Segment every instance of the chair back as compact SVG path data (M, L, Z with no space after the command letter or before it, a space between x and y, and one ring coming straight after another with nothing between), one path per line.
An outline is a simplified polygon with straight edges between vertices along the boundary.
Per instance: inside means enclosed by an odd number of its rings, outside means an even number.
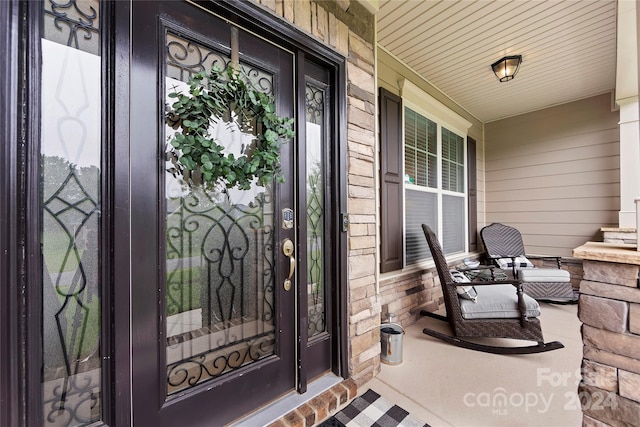
M455 285L450 285L455 283L451 274L441 246L435 233L426 224L422 224L422 228L432 255L438 274L440 281L444 299L446 311L453 328L456 328L454 319L461 319L462 315Z
M495 258L516 257L525 255L525 250L521 234L517 229L500 223L493 223L484 227L480 232L485 251L489 258Z

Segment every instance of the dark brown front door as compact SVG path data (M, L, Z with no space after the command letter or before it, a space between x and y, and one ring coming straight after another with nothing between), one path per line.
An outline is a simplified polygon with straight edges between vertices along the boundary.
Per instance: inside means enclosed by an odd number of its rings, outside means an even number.
M282 252L285 240L296 241L295 228L286 226L283 212L294 207L294 141L284 143L280 156L285 182L243 189L218 187L206 191L187 184L182 176L170 172L172 165L165 155L173 129L164 123L165 108L173 102L168 93L186 91L186 83L193 74L215 67L227 68L236 54L243 77L256 89L274 95L278 116L294 117L294 54L250 33L209 11L185 2L139 2L133 3L131 129L132 331L133 425L173 426L222 425L296 388L296 290L283 285L296 263ZM210 131L227 152L239 156L252 139L251 130L237 128L232 119L218 122ZM294 248L293 258L305 252Z

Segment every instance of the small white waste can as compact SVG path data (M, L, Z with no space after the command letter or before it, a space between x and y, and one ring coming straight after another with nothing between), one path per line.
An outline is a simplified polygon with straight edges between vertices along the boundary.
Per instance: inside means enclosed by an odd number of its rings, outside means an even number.
M381 362L390 365L397 365L403 362L403 337L405 333L404 329L401 325L393 323L385 323L380 325L381 353Z

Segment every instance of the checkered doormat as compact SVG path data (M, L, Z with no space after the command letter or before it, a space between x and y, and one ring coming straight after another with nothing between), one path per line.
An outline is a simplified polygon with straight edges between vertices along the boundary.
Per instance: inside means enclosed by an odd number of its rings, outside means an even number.
M369 389L362 395L353 400L348 406L321 424L321 427L429 427L428 425L418 420L412 416L405 410L398 406L386 400L374 391Z

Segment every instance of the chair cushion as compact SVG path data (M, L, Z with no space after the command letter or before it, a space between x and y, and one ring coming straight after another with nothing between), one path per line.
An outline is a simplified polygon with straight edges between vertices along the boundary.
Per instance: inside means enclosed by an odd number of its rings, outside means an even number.
M523 285L523 291L528 295L537 300L566 301L575 301L577 297L574 295L574 291L570 282L525 282Z
M476 303L466 299L459 298L463 319L513 318L520 318L516 288L510 285L494 285L476 286L478 296ZM526 309L526 313L528 317L538 317L540 314L540 308L538 302L524 293L524 298Z
M570 274L568 271L560 269L529 269L527 270L522 270L520 273L520 279L524 282L570 282Z
M517 270L522 269L534 268L535 266L524 256L519 256L515 258L515 267ZM513 263L512 258L500 258L496 260L499 268L504 269L510 269L513 267Z

